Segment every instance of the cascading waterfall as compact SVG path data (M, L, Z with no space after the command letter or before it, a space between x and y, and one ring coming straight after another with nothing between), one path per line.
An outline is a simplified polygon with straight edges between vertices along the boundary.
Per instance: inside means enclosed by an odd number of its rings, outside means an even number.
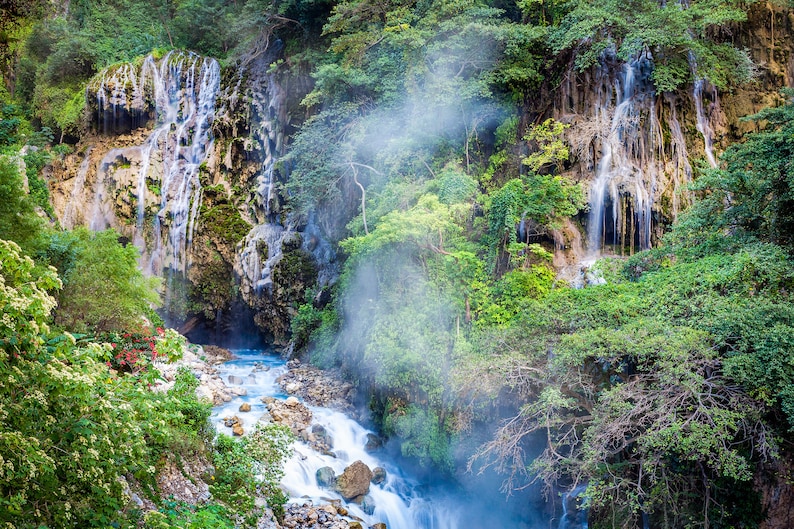
M184 52L170 52L158 62L152 55L146 57L139 68L129 64L105 72L95 86L98 123L104 133L116 132L140 126L147 116L149 108L153 108L155 127L141 145L112 150L102 159L98 181L110 181L109 170L135 161L137 168L135 195L137 205L135 242L148 257L147 268L150 273L161 273L165 268L185 272L189 264L187 256L201 202L200 168L212 147L211 127L220 86L220 68L216 60ZM98 206L91 227L97 229L108 224L107 215ZM148 206L158 209L151 219L151 239L147 237L146 215ZM97 188L96 204L104 204L107 198L97 195L101 190ZM155 204L157 193L160 197L159 208Z
M263 151L263 161L261 171L257 174L256 189L258 199L257 204L264 213L266 219L272 221L276 212L275 171L275 162L282 149L283 134L279 121L282 110L281 105L285 97L283 90L275 81L272 75L268 75L260 83L266 86L254 87L261 97L255 97L252 103L259 123L259 127L255 134Z
M324 408L311 406L314 424L321 424L332 444L330 454L320 454L307 445L297 442L293 444L294 453L285 466L285 475L280 485L295 502L303 503L308 499L318 504L341 498L335 491L319 486L316 472L323 467L331 467L338 476L353 462L361 461L370 468L383 467L388 475L383 483L370 485L368 504L370 508L351 502L344 506L353 515L363 520L365 527L381 521L390 529L454 529L492 525L496 527L528 527L497 506L484 504L484 499L466 496L439 483L421 483L401 470L399 464L382 452L368 452L366 448L369 431L345 414ZM284 360L275 355L255 350L237 350L233 360L218 366L218 374L224 379L239 385L243 395L213 410L213 420L219 432L229 431L223 424L223 417L237 416L246 432L252 430L262 415L268 416L261 396L286 397L276 382L276 378L284 371ZM251 405L250 412L240 413L239 409L242 401Z
M587 511L579 508L579 502L581 494L586 490L587 484L582 484L563 494L561 498L562 502L562 513L558 527L558 529L588 529L587 515Z
M656 116L653 89L648 80L651 59L643 57L625 64L621 73L614 82L615 102L611 109L612 93L597 103L596 120L609 124L609 128L601 134L601 156L596 168L596 176L590 187L588 227L588 250L591 255L598 254L606 244L635 247L635 242L640 249L650 248L652 224L651 210L656 183L655 162L649 154L652 150L652 145L644 145L645 138L653 144L657 131ZM650 135L642 132L641 110L646 110ZM632 217L628 218L627 211L632 211ZM607 219L608 207L612 211Z
M272 287L272 281L271 274L274 267L281 258L282 244L286 238L292 235L292 231L277 224L266 223L256 226L249 232L238 251L236 267L236 271L241 278L246 278L252 289L258 294Z
M704 150L707 160L711 167L717 167L713 146L713 132L708 118L704 109L703 98L703 92L708 82L697 74L697 62L693 54L689 53L689 60L690 69L695 80L693 84L693 100L695 105L696 115L696 128L703 138L704 142ZM713 100L717 100L716 88L713 92Z
M697 129L703 137L704 141L704 149L707 160L711 167L716 168L717 162L714 154L713 141L713 133L708 119L705 114L703 102L703 92L706 82L704 79L700 78L695 80L693 87L693 99L695 103L697 123Z
M66 229L73 229L75 225L76 206L79 202L79 196L82 192L85 185L87 175L90 165L90 161L91 147L87 148L82 161L78 169L72 188L69 201L64 211L61 221L62 226Z

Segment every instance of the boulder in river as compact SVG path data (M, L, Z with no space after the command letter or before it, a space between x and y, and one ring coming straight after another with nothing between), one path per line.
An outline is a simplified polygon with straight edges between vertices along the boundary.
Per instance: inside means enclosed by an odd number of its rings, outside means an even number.
M242 421L238 416L234 416L232 417L227 417L223 418L223 422L224 426L228 427L232 427L237 424L241 423Z
M274 423L285 425L289 427L295 435L300 435L300 432L309 428L312 421L312 412L295 398L291 397L283 401L272 398L263 398L262 401L266 403L269 412L272 418Z
M375 467L372 471L373 476L371 480L372 483L377 485L385 481L387 474L385 469L381 467Z
M367 433L367 441L364 449L368 452L372 452L382 447L382 442L379 437L372 433Z
M246 402L240 405L239 410L241 412L250 412L251 410L251 404Z
M238 385L242 385L244 382L242 378L238 376L234 375L230 375L229 374L228 379L229 384Z
M370 484L373 474L367 465L360 461L356 461L345 469L343 473L337 478L337 488L344 499L349 500L368 494Z
M316 472L316 477L318 486L325 488L332 489L336 486L336 476L334 470L329 466L319 468Z

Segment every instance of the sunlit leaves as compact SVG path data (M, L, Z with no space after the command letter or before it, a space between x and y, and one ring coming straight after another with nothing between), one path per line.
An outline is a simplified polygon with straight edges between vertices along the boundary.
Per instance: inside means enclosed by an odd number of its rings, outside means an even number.
M637 0L630 2L604 0L597 2L574 2L571 9L553 31L551 42L555 53L568 49L574 50L576 67L583 70L597 63L605 50L613 49L621 60L628 61L648 51L662 71L653 76L659 90L673 90L685 82L704 77L722 90L733 84L748 81L754 72L745 52L737 49L729 42L720 42L718 30L726 25L746 20L747 5L739 2L720 0L695 0L684 4L673 2L660 4L654 0ZM690 72L684 76L683 64L689 64Z

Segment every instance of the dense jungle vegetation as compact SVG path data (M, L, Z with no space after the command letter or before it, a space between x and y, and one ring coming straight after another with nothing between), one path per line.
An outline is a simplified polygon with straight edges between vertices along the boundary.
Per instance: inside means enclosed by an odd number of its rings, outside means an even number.
M546 119L537 98L556 89L569 65L583 72L609 53L625 60L647 52L654 56L653 82L659 92L673 92L700 78L725 91L752 79L756 66L733 38L756 3L727 0L656 1L350 0L236 0L75 0L63 3L11 0L0 5L0 304L0 521L11 527L100 527L137 522L138 513L125 511L122 475L155 492L154 473L166 454L204 453L216 462L216 501L198 511L163 503L160 515L147 515L147 527L228 527L232 511L251 514L256 468L244 448L221 438L213 444L206 405L196 401L189 372L166 395L147 392L152 354L175 355L182 345L172 331L157 332L157 282L137 272L135 247L122 245L114 232L63 231L53 224L42 167L72 149L88 130L84 114L86 82L104 67L158 50L184 48L215 57L234 69L279 40L284 49L270 69L279 76L310 77L312 88L302 97L284 161L290 175L280 191L292 215L305 216L342 210L332 234L346 260L328 307L316 308L311 291L293 322L293 340L321 367L339 366L373 393L370 404L383 432L399 440L403 454L448 472L492 466L504 474L508 494L539 478L550 488L585 483L593 527L635 527L649 514L654 527L754 527L764 518L753 480L763 466L788 457L794 420L794 238L794 103L752 115L758 129L727 149L715 170L700 164L691 191L693 203L656 248L624 259L603 259L595 266L607 284L576 290L556 279L549 246L518 240L516 226L523 221L541 237L586 208L586 188L563 175L571 155L562 123ZM493 415L496 402L515 411L491 437L473 435L476 426ZM133 361L115 352L138 350L129 334L154 345Z

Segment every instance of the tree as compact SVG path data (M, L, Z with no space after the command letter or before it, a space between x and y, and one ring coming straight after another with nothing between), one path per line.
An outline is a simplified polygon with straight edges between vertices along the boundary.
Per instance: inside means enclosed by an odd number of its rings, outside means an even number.
M745 119L764 124L762 131L748 134L743 141L730 146L721 158L722 167L708 170L693 186L703 197L680 224L673 236L679 243L694 246L718 234L731 233L735 235L748 236L775 243L790 249L794 248L794 168L792 164L794 153L794 103L790 102L780 107L766 109ZM791 98L794 94L786 90L785 95Z
M55 323L70 329L85 331L89 330L98 332L131 328L139 328L144 325L144 318L161 299L155 290L159 283L157 279L144 277L137 266L138 252L136 247L119 243L117 233L112 230L95 233L90 232L83 227L76 230L53 235L51 247L51 257L62 266L64 287L58 297L59 306L55 314Z
M598 326L546 339L551 355L535 354L523 360L506 364L505 378L518 395L532 396L516 416L506 421L477 455L507 474L505 491L523 486L525 480L542 479L550 492L563 483L570 487L587 482L586 503L593 510L592 518L610 520L614 527L635 527L642 513L649 514L661 527L679 527L691 520L701 520L706 527L714 517L726 523L737 515L721 504L731 491L752 479L755 459L763 460L776 454L771 428L763 419L767 407L725 373L723 362L715 352L712 337L706 332L650 318L640 318L617 328ZM544 445L540 455L527 465L527 451L533 443ZM545 310L558 310L553 304Z
M551 45L555 53L572 50L577 68L582 70L597 64L603 53L611 50L622 61L634 60L647 51L653 56L655 66L653 76L658 91L672 91L689 81L704 78L721 89L749 80L755 72L747 51L733 47L729 35L723 35L720 30L728 24L745 21L748 4L732 0L694 0L684 4L672 2L661 4L655 0L636 0L629 2L614 0L583 1L574 1L559 25L551 31Z
M23 179L19 172L18 162L14 158L0 155L0 239L13 240L30 253L35 249L36 242L43 231L44 224L35 211L35 207L30 197L23 188Z

